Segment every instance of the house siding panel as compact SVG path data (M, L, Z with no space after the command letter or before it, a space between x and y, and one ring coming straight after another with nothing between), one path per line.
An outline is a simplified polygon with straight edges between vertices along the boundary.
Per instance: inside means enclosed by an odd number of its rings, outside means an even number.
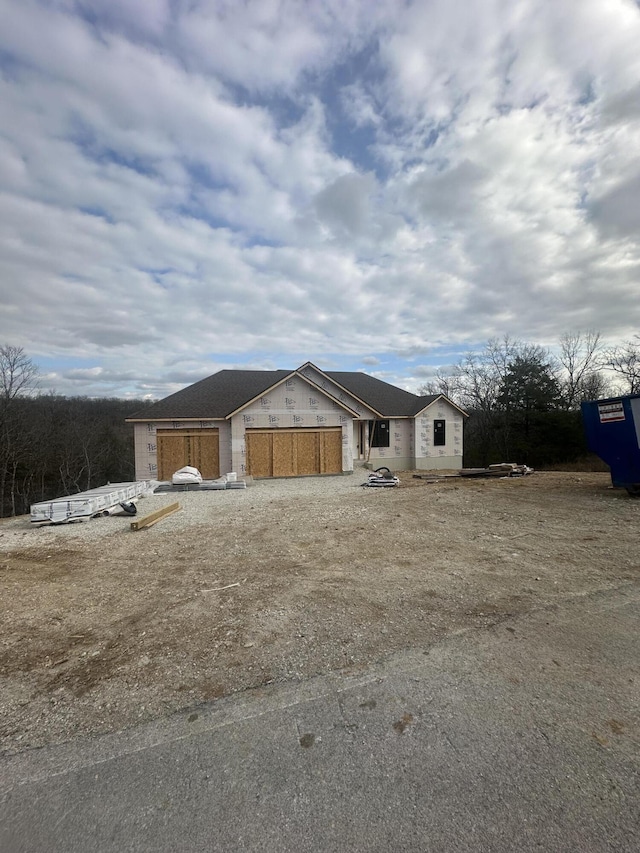
M372 447L369 456L369 460L375 468L385 466L395 470L406 470L413 467L412 437L413 433L413 419L397 418L389 418L389 447L384 448Z
M445 400L437 400L417 416L415 420L415 468L423 470L453 468L457 469L462 467L463 434L463 415ZM445 444L441 446L434 446L434 420L445 420Z
M373 411L350 394L342 389L335 383L310 366L306 366L301 373L321 388L354 411L359 419L370 419L378 417Z
M341 427L341 450L340 471L353 471L353 440L352 417L344 408L311 385L301 377L291 377L256 400L232 417L231 431L232 437L232 459L234 467L241 475L248 472L247 461L246 430L266 428L272 430L298 428L303 429ZM312 474L310 463L305 470ZM271 476L288 476L282 472ZM336 454L335 444L330 453Z

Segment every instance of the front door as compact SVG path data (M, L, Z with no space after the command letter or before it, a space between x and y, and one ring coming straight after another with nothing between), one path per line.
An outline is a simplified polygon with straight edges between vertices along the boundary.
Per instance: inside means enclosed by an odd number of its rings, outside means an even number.
M357 459L362 460L366 458L367 442L367 438L366 421L354 421L354 433L355 455Z

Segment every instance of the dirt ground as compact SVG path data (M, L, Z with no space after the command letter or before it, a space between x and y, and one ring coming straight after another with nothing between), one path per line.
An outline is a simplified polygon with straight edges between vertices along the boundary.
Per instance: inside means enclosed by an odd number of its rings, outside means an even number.
M130 532L128 519L109 518L42 530L23 519L0 522L0 592L3 616L0 626L0 749L11 752L94 733L117 730L244 690L334 671L354 673L403 648L425 649L459 630L485 631L525 611L553 607L566 599L639 582L638 529L640 502L611 487L608 474L542 472L520 479L423 481L406 472L398 489L360 489L361 476L283 481L262 481L243 491L154 496L150 508L180 499L185 509L145 531ZM92 525L100 537L76 536L76 528Z

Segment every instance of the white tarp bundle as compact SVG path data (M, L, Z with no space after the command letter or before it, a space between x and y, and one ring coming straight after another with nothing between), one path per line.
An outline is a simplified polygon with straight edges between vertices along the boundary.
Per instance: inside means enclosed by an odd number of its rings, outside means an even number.
M189 466L185 466L174 473L172 477L172 485L198 484L202 483L202 476L197 468Z

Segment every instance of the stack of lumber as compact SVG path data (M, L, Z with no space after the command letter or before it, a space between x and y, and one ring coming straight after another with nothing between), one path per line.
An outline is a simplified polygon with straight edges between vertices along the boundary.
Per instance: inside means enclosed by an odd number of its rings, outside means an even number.
M440 474L436 472L431 472L423 474L414 474L412 478L425 480L429 482L437 482L443 479L465 477L469 478L500 477L520 477L533 473L534 469L523 464L511 463L497 463L484 468L468 468L462 469L455 473Z
M518 477L527 475L533 473L533 469L526 465L514 463L497 463L484 468L475 468L461 469L459 473L460 477Z
M84 521L94 517L110 515L115 510L124 504L134 503L141 497L152 494L154 481L145 480L132 482L112 483L72 495L32 504L30 508L31 523L59 524Z

